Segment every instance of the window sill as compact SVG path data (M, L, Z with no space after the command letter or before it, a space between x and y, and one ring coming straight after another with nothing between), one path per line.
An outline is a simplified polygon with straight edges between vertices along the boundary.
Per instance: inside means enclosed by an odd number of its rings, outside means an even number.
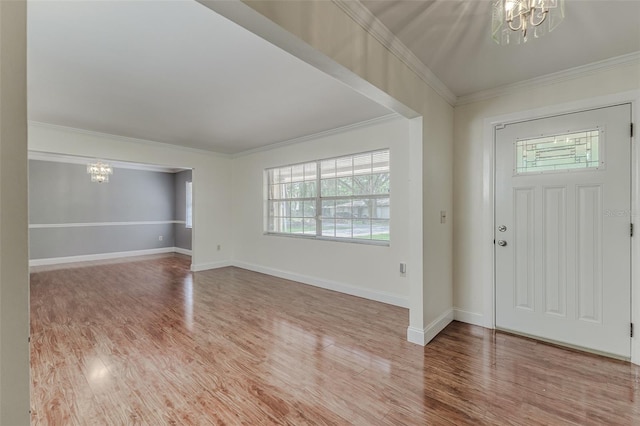
M324 241L344 243L349 243L367 245L386 247L390 247L390 241L378 240L357 239L349 238L341 238L321 236L298 234L283 233L269 232L265 232L262 234L266 236L285 237L289 237L293 238L302 239Z

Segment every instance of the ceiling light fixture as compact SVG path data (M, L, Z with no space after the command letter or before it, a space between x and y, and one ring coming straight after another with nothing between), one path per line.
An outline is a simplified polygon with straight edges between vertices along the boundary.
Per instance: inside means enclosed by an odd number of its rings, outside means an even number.
M494 0L492 10L492 37L495 42L502 45L511 44L518 44L527 42L530 36L538 38L546 33L554 30L564 18L564 0Z
M113 175L113 168L108 164L99 161L95 163L89 163L87 166L87 173L91 175L91 182L104 183L109 182L109 175Z

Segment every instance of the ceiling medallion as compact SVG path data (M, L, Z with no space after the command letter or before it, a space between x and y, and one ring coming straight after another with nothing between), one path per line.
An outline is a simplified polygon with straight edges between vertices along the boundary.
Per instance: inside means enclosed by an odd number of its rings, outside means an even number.
M531 37L538 38L545 34L554 30L564 18L564 0L494 0L492 10L492 38L498 44L502 45L526 43Z

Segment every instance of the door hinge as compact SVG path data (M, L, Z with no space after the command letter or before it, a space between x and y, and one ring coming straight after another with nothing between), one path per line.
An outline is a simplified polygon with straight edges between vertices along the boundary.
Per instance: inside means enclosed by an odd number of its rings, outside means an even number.
M630 337L633 337L634 336L633 329L633 323L630 323Z
M632 222L630 225L630 236L633 237L634 227Z
M633 123L630 123L630 136L633 137L634 135L634 128Z

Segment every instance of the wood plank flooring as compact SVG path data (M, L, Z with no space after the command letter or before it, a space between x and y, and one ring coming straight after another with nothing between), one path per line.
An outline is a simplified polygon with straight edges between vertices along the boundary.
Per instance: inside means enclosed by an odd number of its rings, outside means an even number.
M313 425L607 424L640 424L640 367L456 322L452 324L425 348L405 342L408 310L234 268L190 273L188 258L176 255L118 263L78 265L31 274L31 386L32 425L266 425L270 424Z

